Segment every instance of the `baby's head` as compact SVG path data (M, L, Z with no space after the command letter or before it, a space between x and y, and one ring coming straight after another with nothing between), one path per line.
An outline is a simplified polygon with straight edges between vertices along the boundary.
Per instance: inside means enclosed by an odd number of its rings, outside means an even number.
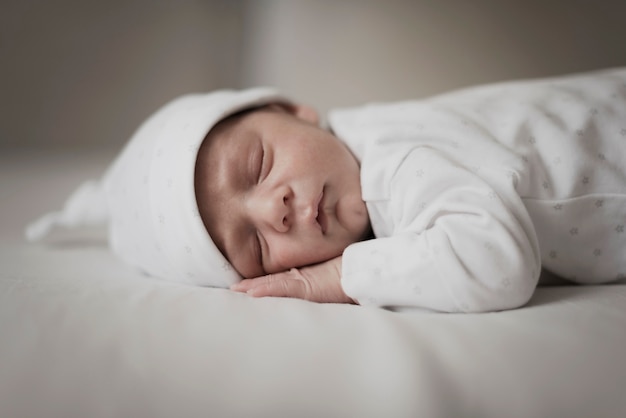
M169 280L201 285L226 287L244 277L249 278L324 261L340 255L349 244L363 239L369 231L369 220L361 195L358 163L348 149L330 132L320 127L316 112L311 108L293 103L269 89L251 89L240 91L221 91L203 95L184 96L162 107L140 127L103 179L110 216L110 245L117 255L154 276Z
M338 256L350 244L364 238L369 228L367 212L361 197L358 163L345 146L330 132L320 127L317 112L306 106L284 103L275 103L227 117L211 129L199 150L195 175L196 197L204 225L220 251L243 277L250 278L316 263Z

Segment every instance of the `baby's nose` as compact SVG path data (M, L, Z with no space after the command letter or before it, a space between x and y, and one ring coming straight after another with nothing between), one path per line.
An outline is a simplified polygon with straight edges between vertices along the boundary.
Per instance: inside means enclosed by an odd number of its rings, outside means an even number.
M291 205L293 196L288 187L283 187L268 191L257 193L256 198L252 202L250 209L253 218L256 218L256 221L269 227L279 232L287 232L291 227L292 220Z

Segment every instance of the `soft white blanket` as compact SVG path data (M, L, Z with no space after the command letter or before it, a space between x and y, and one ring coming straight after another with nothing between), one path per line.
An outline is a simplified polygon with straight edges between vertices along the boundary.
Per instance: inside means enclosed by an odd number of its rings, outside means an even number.
M5 417L235 417L412 417L553 418L624 417L626 410L626 361L626 284L539 288L528 306L515 311L487 314L435 314L416 311L396 312L348 305L323 305L288 299L254 299L224 290L200 288L147 279L109 254L104 237L96 232L39 245L26 244L22 237L22 227L39 213L59 207L64 196L85 178L97 177L114 153L43 153L37 154L0 154L0 401L0 416Z

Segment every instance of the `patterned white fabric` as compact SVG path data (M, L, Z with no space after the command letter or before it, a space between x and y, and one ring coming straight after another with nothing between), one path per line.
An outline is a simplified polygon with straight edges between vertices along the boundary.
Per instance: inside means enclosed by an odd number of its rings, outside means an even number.
M331 127L360 160L363 195L377 239L350 245L343 254L342 285L347 294L361 303L382 306L414 306L443 311L486 311L513 308L524 304L534 292L541 266L570 280L585 283L598 283L626 277L626 72L624 68L558 78L502 83L472 88L424 100L387 104L373 104L358 108L333 110L328 117Z
M27 228L27 237L31 240L43 239L55 226L74 227L108 220L109 242L112 249L120 258L155 277L172 281L204 286L227 287L241 278L219 251L209 236L200 217L194 192L194 175L197 152L208 131L221 119L240 110L273 102L289 102L273 90L264 87L240 91L223 90L211 93L182 96L165 105L151 116L141 125L105 174L101 182L87 182L70 197L63 211L47 215Z

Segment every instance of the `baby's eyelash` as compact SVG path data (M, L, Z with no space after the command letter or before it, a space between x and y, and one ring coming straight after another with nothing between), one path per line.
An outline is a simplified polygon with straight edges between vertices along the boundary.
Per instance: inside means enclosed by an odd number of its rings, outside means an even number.
M258 251L257 252L257 261L258 263L261 267L263 270L263 248L261 244L261 239L259 235L259 234L258 230L256 234L257 247Z
M257 183L260 182L263 171L263 170L265 163L265 150L263 146L261 149L261 155L260 159L261 159L258 170L257 177Z

